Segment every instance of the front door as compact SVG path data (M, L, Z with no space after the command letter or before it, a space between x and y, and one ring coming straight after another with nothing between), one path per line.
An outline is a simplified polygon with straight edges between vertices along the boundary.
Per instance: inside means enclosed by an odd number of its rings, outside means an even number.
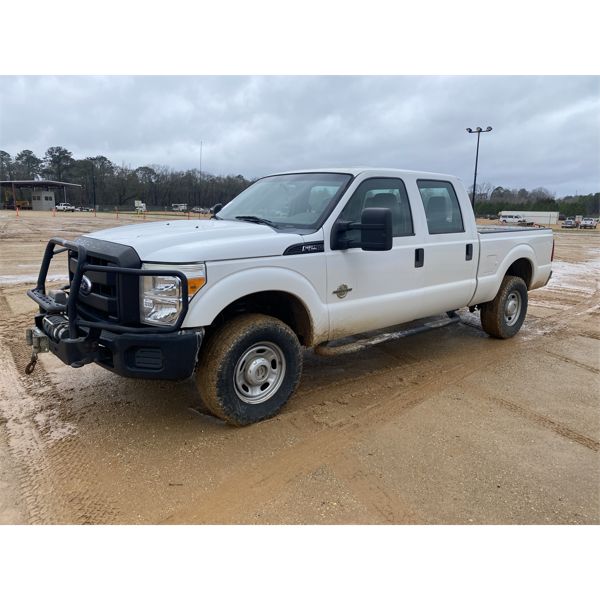
M359 222L363 208L376 207L388 208L392 211L393 233L393 248L388 251L364 251L360 249L360 231L352 230L342 234L352 247L342 250L330 250L330 241L326 241L327 287L327 299L330 316L330 340L357 333L384 327L412 320L420 316L419 301L422 285L422 269L418 267L416 250L421 247L421 236L415 233L411 207L404 182L398 178L377 177L364 180L350 198L338 217L340 221Z

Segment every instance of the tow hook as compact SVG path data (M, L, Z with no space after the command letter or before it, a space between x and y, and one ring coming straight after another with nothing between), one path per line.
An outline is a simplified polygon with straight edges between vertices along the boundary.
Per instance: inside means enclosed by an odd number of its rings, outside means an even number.
M32 374L37 363L39 353L48 352L50 349L48 336L37 327L26 329L26 341L28 345L32 346L32 352L31 359L25 368L25 373L28 375Z
M30 361L25 368L25 374L30 375L32 374L34 370L37 363L37 353L34 349L32 352L31 360Z

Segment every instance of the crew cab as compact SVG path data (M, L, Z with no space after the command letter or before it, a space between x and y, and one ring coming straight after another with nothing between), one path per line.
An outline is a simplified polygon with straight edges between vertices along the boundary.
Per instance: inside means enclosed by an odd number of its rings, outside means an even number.
M391 169L338 168L276 174L258 180L207 220L176 220L124 226L85 234L73 241L54 238L47 245L36 287L27 293L41 308L27 334L35 353L48 348L65 363L77 368L92 362L127 377L180 380L193 376L206 407L216 416L234 425L245 425L273 416L282 408L297 387L302 369L303 347L322 351L334 340L468 307L480 311L482 329L494 338L510 338L519 331L527 313L528 291L544 286L550 278L554 245L552 230L495 226L477 227L467 192L459 179L449 175ZM51 260L60 252L68 252L69 285L59 290L46 290L46 277Z
M63 202L56 205L56 211L63 212L73 212L77 209L72 205L68 203Z

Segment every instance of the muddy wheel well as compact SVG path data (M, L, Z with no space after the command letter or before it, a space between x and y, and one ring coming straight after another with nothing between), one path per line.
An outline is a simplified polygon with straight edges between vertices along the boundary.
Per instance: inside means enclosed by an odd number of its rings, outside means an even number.
M312 325L309 313L304 304L294 295L279 291L267 291L251 294L240 298L229 305L219 313L207 331L208 336L218 327L234 316L245 313L258 313L274 317L286 323L296 334L301 344L308 347L312 344Z
M510 276L516 276L522 278L529 290L531 282L532 276L532 265L529 260L525 258L521 258L511 264L505 275Z

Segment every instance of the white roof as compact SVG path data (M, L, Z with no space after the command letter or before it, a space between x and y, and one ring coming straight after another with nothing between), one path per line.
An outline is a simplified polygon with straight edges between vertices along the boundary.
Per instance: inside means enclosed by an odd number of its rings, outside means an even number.
M370 167L340 167L336 168L323 168L305 169L275 173L273 175L308 173L343 173L355 176L362 174L402 175L406 175L431 178L431 177L448 179L449 178L456 179L457 177L453 175L423 171L406 170L390 168Z

